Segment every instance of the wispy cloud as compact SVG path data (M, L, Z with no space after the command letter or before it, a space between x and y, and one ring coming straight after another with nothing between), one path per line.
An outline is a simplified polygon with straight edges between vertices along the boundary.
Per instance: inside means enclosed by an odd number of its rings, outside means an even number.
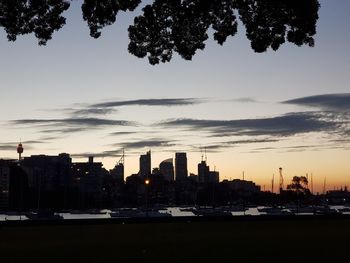
M227 149L227 148L231 148L237 146L249 144L253 144L270 143L278 142L280 140L274 139L246 139L244 140L239 140L225 141L212 143L208 143L200 146L201 147L191 147L191 151L197 151L195 152L206 150L204 151L211 152L221 152Z
M130 132L113 132L108 135L115 136L122 136L127 135L136 134L139 132L134 131Z
M66 118L64 119L23 119L11 121L13 124L22 125L32 125L41 124L56 125L60 125L85 126L113 126L118 125L122 126L133 125L135 124L128 121L120 120L115 120L96 118Z
M107 158L105 157L114 157L116 158L121 156L124 149L128 155L134 154L138 154L137 155L142 151L147 149L144 148L150 149L159 148L164 148L164 150L166 150L175 145L174 141L171 141L163 139L147 139L147 140L127 142L125 143L116 144L110 145L114 148L118 148L115 150L109 150L101 152L95 153L88 152L84 153L79 153L71 154L72 157L77 158L86 158L90 156Z
M323 110L338 111L350 111L350 93L342 93L338 94L327 94L311 96L284 101L281 103L290 104L312 107L316 107Z
M101 128L119 126L134 126L138 125L134 122L122 120L116 120L97 118L65 118L63 119L22 119L10 121L10 125L18 125L30 127L34 127L41 130L39 132L49 134L56 133L66 134L93 130Z
M247 119L233 120L203 120L195 119L177 119L164 121L158 124L164 127L171 127L184 128L199 131L206 131L218 136L226 135L238 136L242 135L251 136L275 136L279 137L288 136L312 132L326 132L331 131L333 132L341 128L343 123L335 121L322 113L318 112L297 112L295 113L291 113L280 116L268 118Z
M247 103L254 103L258 102L255 98L247 97L243 97L241 98L237 98L230 100L234 102Z
M289 146L267 147L262 147L256 148L249 152L259 153L258 152L272 151L287 152L295 152L314 151L318 151L326 149L347 149L348 145L344 144L345 145L334 143L324 143L322 144L299 145Z
M14 151L16 149L16 145L10 145L4 144L0 144L0 150L9 151Z
M79 108L67 108L63 110L67 112L74 116L88 116L105 115L110 114L116 112L118 107L129 106L158 106L164 107L181 106L185 106L198 104L203 103L207 101L207 99L193 98L163 98L159 99L148 99L126 100L122 100L108 101L99 103L83 105L79 105Z
M148 99L128 100L114 101L106 102L95 104L90 105L89 108L109 108L125 106L167 106L165 107L174 106L183 106L197 104L205 102L205 100L204 99L192 98L164 98L162 99Z
M175 146L175 141L163 139L155 138L153 139L149 139L136 141L123 143L115 144L113 145L116 146L117 146L121 148L130 149L136 149L149 148L153 148L168 147Z
M277 142L280 140L274 139L248 139L250 140L246 139L248 140L237 140L226 142L225 143L229 145L234 145L247 144L264 143L268 143Z
M23 144L23 145L25 149L32 149L33 147L33 145L44 144L44 143L48 143L49 140L47 139L44 139L40 140L29 140L20 142ZM19 142L15 142L14 141L10 142L5 142L1 143L0 141L0 150L9 151L15 151L17 146Z
M77 116L82 116L99 115L105 115L110 114L116 112L116 110L112 108L85 108L81 109L77 109L69 110L72 115Z
M58 134L58 133L63 135L66 134L74 133L83 132L87 130L87 128L81 127L71 128L67 128L63 127L59 129L44 129L40 131L41 133L50 134ZM91 127L88 130L90 131L94 129L95 128Z
M90 152L80 153L75 153L69 155L74 158L87 158L91 156L98 158L114 157L115 158L121 157L122 153L120 150L117 150L113 151L107 151L95 153Z

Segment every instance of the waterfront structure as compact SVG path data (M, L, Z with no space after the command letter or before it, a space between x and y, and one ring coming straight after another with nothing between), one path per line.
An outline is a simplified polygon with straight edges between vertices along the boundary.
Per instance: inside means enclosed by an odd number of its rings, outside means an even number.
M182 181L186 179L188 175L187 162L187 158L186 153L182 152L177 152L179 153L175 153L175 177L176 181Z
M103 193L103 182L104 178L108 175L108 171L103 168L103 164L100 162L94 162L94 157L90 156L87 162L72 163L72 170L73 176L75 183L78 187L80 194L80 202L79 206L84 207L95 207L101 200Z

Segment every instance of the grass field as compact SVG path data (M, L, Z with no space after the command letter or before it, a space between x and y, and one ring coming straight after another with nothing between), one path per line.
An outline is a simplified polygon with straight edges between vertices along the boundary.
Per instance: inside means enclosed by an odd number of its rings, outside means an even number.
M150 223L116 224L51 225L37 226L0 226L0 262L109 262L244 262L350 262L349 252L350 246L350 219L329 219L325 220L279 220L245 221L204 222Z

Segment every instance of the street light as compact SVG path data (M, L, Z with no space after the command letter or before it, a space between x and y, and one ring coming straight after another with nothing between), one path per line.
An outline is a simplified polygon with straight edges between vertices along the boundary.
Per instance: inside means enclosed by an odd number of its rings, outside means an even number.
M146 217L148 217L148 185L150 184L150 180L148 179L145 180L146 190Z

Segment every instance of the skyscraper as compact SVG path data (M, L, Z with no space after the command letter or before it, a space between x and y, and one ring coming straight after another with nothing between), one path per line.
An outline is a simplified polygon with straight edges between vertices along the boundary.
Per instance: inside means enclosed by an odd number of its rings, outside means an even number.
M176 153L175 156L175 166L176 180L179 181L186 179L188 175L187 164L187 158L186 153L180 152L182 153Z
M174 172L173 159L171 158L169 159L167 159L161 162L159 166L160 173L164 176L165 180L170 181L174 181Z
M206 163L206 161L200 161L202 162L198 164L198 178L200 183L207 183L209 180L209 167Z
M151 173L151 151L148 151L145 155L141 155L139 161L140 168L139 172L139 176L143 179L149 178L149 177Z

